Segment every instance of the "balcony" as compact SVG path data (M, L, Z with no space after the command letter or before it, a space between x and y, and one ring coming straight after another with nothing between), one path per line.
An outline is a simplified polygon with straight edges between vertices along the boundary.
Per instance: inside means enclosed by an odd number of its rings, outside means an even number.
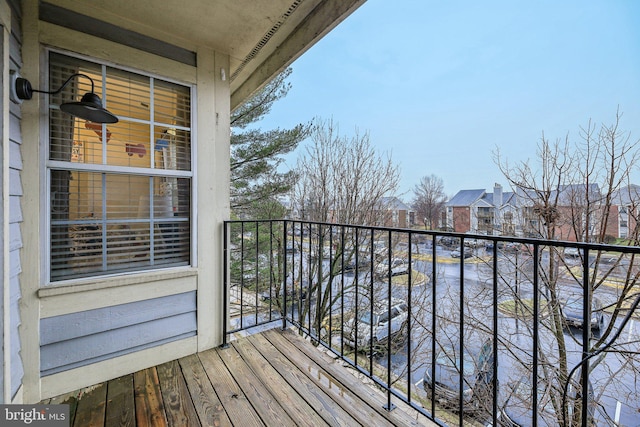
M563 242L535 239L293 221L235 221L225 223L225 271L227 298L225 336L271 328L290 328L347 365L385 392L388 411L403 403L439 425L463 425L471 422L480 425L635 425L638 408L638 357L640 332L634 321L640 296L638 260L639 247Z
M70 426L169 426L182 427L234 425L245 426L260 426L385 425L401 426L432 425L425 419L419 422L406 411L388 411L383 408L385 401L383 394L367 385L344 369L336 360L319 351L299 336L289 331L271 330L233 341L228 347L206 351L48 400L42 404L68 404L70 408Z
M638 408L638 359L640 331L634 319L640 302L637 259L640 247L631 247L295 221L228 221L224 229L224 341L222 346L42 402L70 404L72 425L211 425L226 424L251 425L555 425L578 426L635 425Z

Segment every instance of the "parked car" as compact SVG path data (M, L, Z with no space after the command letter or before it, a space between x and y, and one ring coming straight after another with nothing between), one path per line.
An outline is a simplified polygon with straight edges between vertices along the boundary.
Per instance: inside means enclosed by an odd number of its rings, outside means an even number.
M286 284L287 294L287 299L291 302L299 299L306 300L309 286L307 280L301 285L299 281L296 281L293 287L289 279ZM262 290L260 294L262 301L268 301L274 298L283 298L284 294L285 286L282 284L279 285L274 283L270 290L268 287Z
M568 326L572 326L582 328L584 324L583 311L583 297L580 295L573 295L568 298L561 301L562 306L561 311L565 322ZM593 296L592 301L590 324L591 328L599 331L604 328L604 318L602 302L599 298Z
M389 337L389 323L391 331L391 339L401 334L406 333L408 317L408 307L405 301L396 298L392 298L391 303L391 310L389 313L388 299L374 304L373 311L373 316L371 316L371 310L369 304L363 304L362 309L358 311L358 318L351 318L345 324L343 330L343 342L347 345L360 351L367 351L372 348L374 352L381 352L385 350L387 346Z
M435 382L435 398L440 405L454 409L459 409L460 395L462 395L464 412L476 412L484 408L484 402L490 399L494 374L494 363L493 344L492 340L486 340L477 354L464 347L461 354L459 346L448 345L443 347L436 353L435 362L435 371L428 362L422 383L429 397L433 391L433 385ZM460 393L460 385L461 365L463 365L463 379L464 389ZM432 379L432 369L435 375Z
M371 263L370 259L365 256L361 255L358 258L356 265L356 262L355 256L348 262L344 264L343 272L353 272L357 270L361 272L367 271Z
M533 388L530 376L524 376L514 383L507 385L506 390L506 399L500 404L501 408L499 414L501 425L513 427L528 427L533 425L534 415L538 426L545 426L552 427L558 425L558 419L555 412L549 391L549 389L544 381L540 380L537 385L537 406L534 410L532 406L533 397ZM595 399L593 389L589 381L589 404L588 411L589 415L588 426L594 425L595 409ZM571 386L568 394L569 398L575 398L576 394L574 389ZM578 371L575 378L579 378L580 372Z
M445 247L450 247L455 246L460 244L459 238L458 238L447 236L440 236L436 237L436 242L440 245L444 246Z
M391 276L395 276L408 274L409 270L409 265L407 261L401 258L393 258L391 261ZM384 259L376 266L375 271L377 275L383 276L387 276L389 273L389 263L388 259Z
M565 257L577 258L580 257L581 253L579 249L574 247L567 247L564 249L564 253Z
M460 258L462 254L461 253L459 250L453 250L450 252L450 256L453 258ZM464 257L465 259L469 258L473 256L473 254L471 250L468 250L464 251Z

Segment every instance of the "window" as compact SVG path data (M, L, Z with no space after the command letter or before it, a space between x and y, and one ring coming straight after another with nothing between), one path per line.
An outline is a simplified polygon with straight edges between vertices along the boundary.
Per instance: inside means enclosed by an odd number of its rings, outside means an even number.
M121 119L117 124L97 124L73 117L60 111L57 105L80 97L91 89L91 82L87 78L77 77L59 94L49 96L49 148L47 166L47 185L49 189L49 217L50 281L55 281L108 274L189 265L191 261L191 205L192 183L191 122L191 87L181 85L56 53L49 52L49 88L57 89L72 74L83 73L95 81L95 90L110 111Z

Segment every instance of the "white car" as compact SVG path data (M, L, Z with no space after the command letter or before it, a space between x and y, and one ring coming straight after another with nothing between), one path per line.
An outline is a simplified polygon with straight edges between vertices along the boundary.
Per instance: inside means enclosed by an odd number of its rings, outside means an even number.
M392 297L391 304L392 302L391 313L388 309L388 301L383 301L373 306L373 318L371 315L371 308L366 303L358 313L358 320L353 318L347 321L343 330L343 337L344 343L351 347L362 351L366 351L372 348L376 353L386 348L389 335L389 327L391 330L391 338L405 332L408 319L408 308L406 302Z
M406 260L399 258L393 258L391 261L391 276L396 276L401 275L408 274L409 270L409 265ZM376 267L375 271L377 275L382 276L387 276L389 273L389 266L388 259L383 259Z

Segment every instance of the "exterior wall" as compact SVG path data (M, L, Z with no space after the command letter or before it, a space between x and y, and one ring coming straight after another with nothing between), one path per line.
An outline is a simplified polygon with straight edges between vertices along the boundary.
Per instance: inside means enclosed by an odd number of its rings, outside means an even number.
M637 218L639 218L640 213L636 205L634 205L627 207L627 236L624 237L630 237L628 236L638 232L637 231L638 225Z
M620 213L620 207L615 205L610 207L609 213L605 227L606 227L606 235L612 236L616 238L622 237L623 234L626 238L628 231L628 215L625 213ZM621 226L626 223L625 227Z
M0 383L2 387L0 403L8 403L21 400L20 393L24 371L21 354L21 343L19 335L19 329L21 322L20 304L21 298L20 275L22 270L20 252L22 245L21 225L23 218L21 207L22 192L21 175L23 167L21 152L22 137L21 132L21 113L19 105L10 101L5 89L9 88L10 76L9 71L18 69L21 64L20 4L16 1L0 1L0 24L2 28L2 79L3 83L2 126L2 193L3 197L2 226L3 245L2 249L3 271L2 280L3 286L2 315L0 323L3 333L3 351L0 357L2 369L0 373Z
M471 230L471 222L470 207L453 207L452 212L452 224L454 232L467 232Z
M22 319L20 330L21 350L24 360L23 401L29 403L113 378L221 344L222 304L222 221L229 217L229 163L230 105L228 56L197 46L190 47L197 55L197 66L188 65L38 20L39 0L23 0L23 64L19 72L37 88L43 87L48 78L43 59L43 45L150 73L196 87L193 100L194 132L192 143L194 148L193 227L193 266L74 280L48 285L44 274L47 257L45 252L47 231L45 227L47 191L44 185L43 163L46 150L46 124L40 121L46 108L40 95L21 105L24 170L29 172L22 175L22 257L25 262L19 277L23 297L20 304Z
M196 335L196 298L195 291L90 310L43 318L40 322L41 375L46 376L158 345Z
M408 213L406 210L401 210L399 211L398 212L398 227L403 228L409 228Z
M475 217L476 221L476 227L472 230L482 234L494 235L495 225L494 207L476 206L472 208L476 214Z

